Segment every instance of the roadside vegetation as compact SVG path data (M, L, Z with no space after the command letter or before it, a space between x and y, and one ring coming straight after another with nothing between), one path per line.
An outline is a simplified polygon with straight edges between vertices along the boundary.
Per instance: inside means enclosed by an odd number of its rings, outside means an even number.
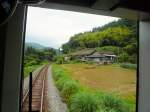
M67 103L70 112L135 112L135 101L134 103L125 98L121 97L121 96L114 93L107 92L98 90L94 90L89 88L88 87L81 84L80 81L72 77L71 73L59 65L53 64L52 68L52 72L55 83L60 92L60 94L64 102ZM92 76L94 76L93 74Z

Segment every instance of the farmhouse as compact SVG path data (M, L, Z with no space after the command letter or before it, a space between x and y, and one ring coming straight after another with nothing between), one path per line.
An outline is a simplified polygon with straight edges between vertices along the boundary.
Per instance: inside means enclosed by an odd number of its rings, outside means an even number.
M71 53L71 57L75 57L73 58L78 59L82 61L82 62L91 61L101 64L106 64L104 63L110 64L108 63L113 63L117 62L117 56L112 52L99 52L94 49L81 49L83 50L79 50L75 52Z
M114 53L110 52L94 52L93 54L83 57L86 58L84 59L88 61L92 61L102 64L108 63L107 64L111 63L115 63L117 61L117 57Z

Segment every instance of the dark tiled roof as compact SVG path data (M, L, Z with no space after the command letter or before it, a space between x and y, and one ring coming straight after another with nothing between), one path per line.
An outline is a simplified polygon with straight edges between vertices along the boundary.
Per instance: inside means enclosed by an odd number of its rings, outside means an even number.
M95 51L95 49L83 49L79 50L75 52L71 53L71 55L78 56L85 56L93 54Z
M91 54L93 55L85 56L91 58L102 57L111 56L115 57L117 56L113 54L115 53L107 52L94 52L96 53Z

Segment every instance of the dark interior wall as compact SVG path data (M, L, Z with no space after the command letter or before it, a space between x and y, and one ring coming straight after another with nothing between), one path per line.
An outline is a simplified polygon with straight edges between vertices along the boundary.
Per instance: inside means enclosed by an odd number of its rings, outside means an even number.
M7 25L3 26L1 26L0 29L0 105L1 103L1 99L2 85L3 74L4 60L4 55L5 47L5 43L6 31ZM0 108L1 110L1 106Z
M141 11L148 12L149 14L150 10L149 5L149 0L120 0L119 4L122 8L123 7L136 10Z
M47 0L47 2L55 3L64 4L72 5L81 6L90 7L98 0Z
M1 85L0 90L1 88L0 94L1 98L0 107L1 105L0 112L19 112L20 106L20 96L21 84L21 80L22 54L22 48L24 37L24 28L25 22L24 22L26 15L26 6L22 5L18 5L14 14L10 19L6 27L1 28L0 31L1 37L5 37L3 38L0 38L0 45L2 47L0 52L2 52L2 57L1 59L3 64L2 65L2 69L1 69L3 74L1 74L1 82L0 80ZM5 42L5 47L2 46ZM4 42L4 39L6 41ZM3 47L4 49L2 49ZM2 39L2 42L1 40Z
M150 12L149 3L149 1L147 0L112 0L110 1L110 0L47 0L47 2L56 3L63 4L74 5L78 6L91 7L97 2L98 4L98 1L99 1L100 5L99 3L98 6L101 7L104 5L103 4L107 3L107 4L103 6L106 7L110 5L108 4L112 4L110 3L113 2L117 3L115 4L110 8L114 9L118 7L123 7L136 10L141 11L143 11Z

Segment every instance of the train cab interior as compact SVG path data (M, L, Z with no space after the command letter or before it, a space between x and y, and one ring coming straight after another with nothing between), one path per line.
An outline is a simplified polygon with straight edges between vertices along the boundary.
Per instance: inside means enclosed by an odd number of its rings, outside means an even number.
M22 67L23 53L25 37L26 22L27 14L27 7L29 6L47 8L52 9L56 9L72 11L88 13L102 15L125 18L138 21L138 70L137 99L136 112L150 112L150 85L149 87L150 81L150 25L150 13L149 2L146 0L48 0L44 1L38 0L28 0L22 1L10 0L14 6L13 7L10 15L6 18L7 20L0 19L0 21L4 21L0 23L0 112L21 112L21 101L22 73ZM0 14L0 18L7 15ZM8 1L6 0L0 0L0 5L2 1Z

